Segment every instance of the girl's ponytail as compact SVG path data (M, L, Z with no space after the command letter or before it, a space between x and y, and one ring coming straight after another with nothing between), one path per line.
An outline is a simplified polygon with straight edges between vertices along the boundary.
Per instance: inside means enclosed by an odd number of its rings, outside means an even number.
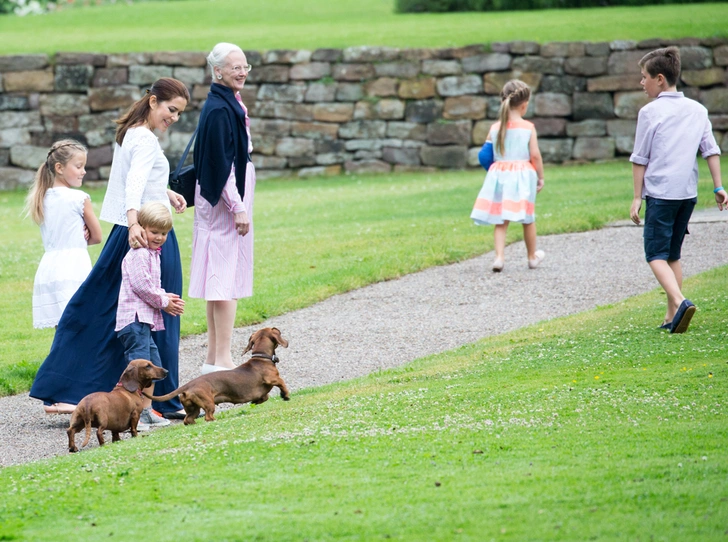
M496 151L501 155L505 154L505 140L510 109L519 106L530 99L530 88L522 81L515 79L507 82L504 86L501 92L502 103L499 112L499 118L500 124L495 144Z
M510 107L511 97L509 94L502 101L499 112L499 120L500 124L495 145L496 150L501 156L505 154L505 150L504 148Z

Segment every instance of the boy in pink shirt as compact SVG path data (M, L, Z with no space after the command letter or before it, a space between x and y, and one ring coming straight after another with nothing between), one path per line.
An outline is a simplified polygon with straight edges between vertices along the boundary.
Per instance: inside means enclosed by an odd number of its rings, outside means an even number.
M157 347L152 338L151 332L163 330L164 326L161 309L173 316L182 315L184 308L184 301L176 294L166 292L161 287L160 253L163 245L172 226L172 215L163 203L149 203L142 206L137 217L139 225L144 231L148 247L130 249L122 263L122 279L117 310L117 321L115 330L124 347L124 355L127 363L135 359L146 359L161 367L161 362ZM170 421L158 415L151 409L151 400L143 397L144 408L141 415L138 429L143 430L153 426L158 427L169 425ZM154 386L143 390L152 396Z
M674 333L684 333L697 307L682 294L681 248L697 198L698 168L696 156L699 150L706 160L713 180L715 198L720 210L728 207L728 194L721 185L720 150L715 140L706 108L697 102L686 97L675 89L681 66L679 51L676 47L668 47L647 53L639 62L642 75L641 83L645 93L654 100L639 111L633 155L629 158L633 165L634 197L630 212L631 221L640 225L639 214L643 197L646 201L644 236L644 245L646 258L655 276L667 295L668 303L664 321L660 327Z

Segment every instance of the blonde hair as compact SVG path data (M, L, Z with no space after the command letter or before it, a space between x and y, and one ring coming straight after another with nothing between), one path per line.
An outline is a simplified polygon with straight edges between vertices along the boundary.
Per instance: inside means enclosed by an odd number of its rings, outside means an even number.
M504 86L501 92L501 99L502 101L499 112L499 118L500 124L495 144L496 151L502 155L505 153L505 142L509 113L511 109L518 107L530 99L530 88L522 81L514 79L507 82Z
M72 139L63 139L54 143L48 152L45 162L40 166L35 175L32 185L26 198L26 203L24 211L26 216L30 216L36 224L41 225L44 220L44 213L43 202L48 189L52 188L55 181L56 170L55 169L56 164L64 166L78 153L87 153L87 149L84 145L77 141Z
M143 228L157 228L169 233L173 226L173 221L172 216L169 210L164 204L157 202L143 204L139 211L137 218L138 224Z

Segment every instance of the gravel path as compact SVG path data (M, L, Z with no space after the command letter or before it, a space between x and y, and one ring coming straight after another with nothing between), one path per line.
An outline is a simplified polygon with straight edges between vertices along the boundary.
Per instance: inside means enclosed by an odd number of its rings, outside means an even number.
M621 223L598 231L540 237L539 245L548 255L540 268L528 271L523 242L507 247L505 270L497 275L490 271L493 253L448 266L435 268L333 297L311 307L273 318L259 325L235 329L233 352L242 352L251 333L260 327L276 326L291 343L288 349L279 349L280 371L295 396L296 390L357 377L374 371L398 366L423 356L448 350L484 337L509 331L537 322L580 312L655 289L656 282L643 258L641 229ZM44 415L40 402L23 395L0 398L0 466L20 464L67 453L66 429L69 415ZM716 249L716 239L728 238L728 214L715 211L696 213L683 249L684 272L686 277L728 263L728 252ZM205 334L182 339L180 355L180 381L185 382L197 376L205 355ZM659 322L644 322L649 327ZM89 447L96 445L94 436Z

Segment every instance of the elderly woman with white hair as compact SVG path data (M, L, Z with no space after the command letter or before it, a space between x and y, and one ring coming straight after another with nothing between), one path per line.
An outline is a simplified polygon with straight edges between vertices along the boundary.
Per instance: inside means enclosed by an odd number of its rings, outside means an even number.
M256 178L254 166L250 160L252 149L247 111L240 94L251 68L242 50L234 44L218 43L206 58L213 74L211 88L201 113L194 150L194 161L197 177L191 270L189 296L207 300L208 348L207 357L202 369L203 374L219 370L234 368L231 352L231 341L238 299L251 296L253 280L253 238L252 211Z

